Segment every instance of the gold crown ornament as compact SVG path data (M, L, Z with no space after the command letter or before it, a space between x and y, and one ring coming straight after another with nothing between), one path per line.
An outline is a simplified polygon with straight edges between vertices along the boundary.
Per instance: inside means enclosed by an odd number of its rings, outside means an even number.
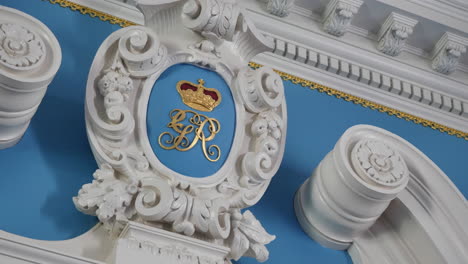
M221 95L219 91L213 88L207 88L203 86L205 82L203 79L199 79L197 84L192 83L188 81L179 81L177 84L177 90L180 95L182 99L183 103L192 108L201 111L210 112L221 103Z

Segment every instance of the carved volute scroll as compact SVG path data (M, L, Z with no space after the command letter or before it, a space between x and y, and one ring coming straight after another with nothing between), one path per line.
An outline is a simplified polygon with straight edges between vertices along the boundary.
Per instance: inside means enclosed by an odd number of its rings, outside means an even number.
M284 150L286 130L286 111L282 79L271 69L266 67L255 70L248 67L248 61L257 54L269 50L270 45L255 29L235 2L218 0L154 1L141 0L139 7L145 15L146 26L135 26L122 29L111 34L98 51L89 75L86 97L86 117L89 140L99 166L92 183L84 185L74 200L76 207L84 213L95 215L111 231L117 234L129 223L143 223L150 228L157 227L189 237L200 239L229 249L224 259L237 259L243 256L252 256L263 262L269 257L265 245L274 240L250 211L240 211L259 201L279 167ZM173 171L160 162L150 145L146 129L146 117L148 101L153 85L164 70L178 63L188 63L217 72L228 84L234 99L236 115L236 127L233 144L227 159L221 169L212 175L204 178L194 178Z

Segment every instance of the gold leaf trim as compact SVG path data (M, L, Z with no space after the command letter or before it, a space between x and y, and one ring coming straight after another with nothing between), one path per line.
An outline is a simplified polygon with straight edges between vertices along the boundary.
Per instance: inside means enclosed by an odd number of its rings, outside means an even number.
M295 84L299 84L304 87L339 98L374 110L409 121L437 130L444 133L468 140L468 133L445 126L441 124L406 113L377 103L372 102L332 88L280 71L275 70L285 81L289 81ZM73 10L92 17L96 17L101 20L113 24L117 24L122 27L126 27L136 25L136 23L115 16L81 5L65 0L46 0L53 4L58 4L62 7L69 8ZM249 66L253 68L258 68L263 66L261 65L250 61Z
M57 4L61 6L62 7L71 9L71 10L80 12L81 14L88 15L91 17L95 18L96 17L103 21L109 22L109 23L113 24L117 24L122 27L126 27L136 25L136 23L114 16L108 14L85 6L81 5L65 0L47 0L52 4Z

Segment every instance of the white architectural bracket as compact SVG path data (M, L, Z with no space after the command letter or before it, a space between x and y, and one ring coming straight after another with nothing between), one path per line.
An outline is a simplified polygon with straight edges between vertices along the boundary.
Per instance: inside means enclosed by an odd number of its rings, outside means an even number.
M43 23L29 15L14 9L0 6L0 132L0 149L11 147L21 139L44 96L48 86L54 77L61 64L61 49L57 40L54 35Z
M436 71L445 74L449 74L453 72L456 68L458 64L459 60L463 53L465 53L468 45L468 39L459 36L452 33L446 32L436 44L433 50L432 68Z
M387 18L384 23L381 27L378 34L378 50L390 56L395 56L399 55L404 47L409 36L413 33L413 29L418 22L417 20L392 12Z
M326 7L323 14L323 27L324 31L330 34L338 37L343 36L346 32L350 24L353 17L358 11L363 2L362 0L331 0Z
M446 175L427 157L407 141L383 129L366 125L357 125L347 130L337 143L335 147L318 166L311 177L302 185L295 197L295 208L298 219L303 228L311 237L324 246L341 250L347 249L355 264L386 263L406 263L410 264L423 263L435 264L442 263L468 263L468 254L466 247L468 240L468 210L467 201Z
M274 15L281 17L285 17L289 15L290 11L294 5L295 0L258 0L261 2L265 3L267 8L268 12Z

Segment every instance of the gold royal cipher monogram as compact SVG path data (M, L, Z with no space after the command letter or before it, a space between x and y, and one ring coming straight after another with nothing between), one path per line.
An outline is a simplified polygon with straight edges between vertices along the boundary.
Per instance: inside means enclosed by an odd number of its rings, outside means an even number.
M164 149L168 150L175 149L181 151L187 151L193 148L200 140L203 154L209 161L214 162L218 161L221 155L221 151L218 145L208 145L207 143L213 140L219 132L221 128L218 120L196 112L191 110L173 109L169 115L171 120L166 126L173 129L178 134L174 135L169 132L165 132L161 133L158 139L159 145ZM177 90L181 96L183 103L190 107L200 111L212 111L221 101L221 94L216 89L203 87L204 81L200 78L198 86L188 81L181 81L177 83ZM193 139L189 138L193 132ZM183 124L185 120L189 124Z

